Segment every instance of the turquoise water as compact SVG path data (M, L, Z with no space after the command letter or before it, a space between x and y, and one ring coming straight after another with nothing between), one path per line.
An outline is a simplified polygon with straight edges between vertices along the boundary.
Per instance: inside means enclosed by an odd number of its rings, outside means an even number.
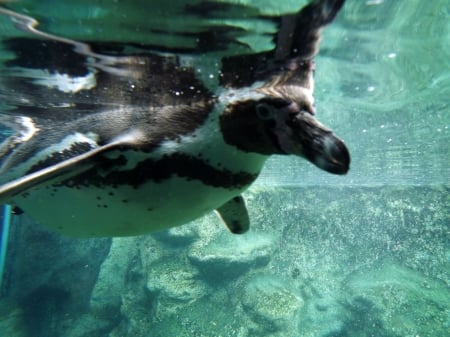
M138 237L106 239L70 239L48 231L24 215L15 216L11 230L0 307L0 330L4 336L85 336L209 336L402 337L406 336L437 337L450 336L450 85L450 4L446 0L422 1L417 0L377 1L348 0L338 17L323 33L320 54L316 57L315 94L318 118L345 140L352 156L351 170L346 176L332 176L297 158L276 156L271 158L254 186L245 194L252 223L252 231L242 236L232 236L212 213L186 226L157 234ZM217 57L267 50L273 47L271 37L277 28L272 22L259 18L258 13L271 16L298 10L307 1L223 1L204 17L182 14L183 1L89 1L34 1L0 2L4 7L39 20L39 30L93 46L90 52L113 56L143 53L150 47L167 52L196 52L190 62L201 68L204 80L208 81L216 69ZM43 79L44 74L26 74L14 65L14 60L34 52L33 35L18 29L7 15L0 15L0 110L6 113L19 109L61 109L71 104L67 98L26 91L22 81ZM196 35L219 26L215 36L224 42L219 50L192 50L196 43ZM61 63L61 54L44 54L49 62ZM100 105L113 102L93 102L90 97L83 97L82 103ZM1 134L5 138L11 131L5 126Z

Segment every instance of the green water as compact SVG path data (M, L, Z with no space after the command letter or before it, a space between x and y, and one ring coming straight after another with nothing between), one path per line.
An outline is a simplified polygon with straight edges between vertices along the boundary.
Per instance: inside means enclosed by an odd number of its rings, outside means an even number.
M347 142L352 154L352 171L344 178L337 178L315 170L293 158L276 158L270 162L262 178L263 184L296 184L417 185L432 185L447 184L450 179L449 150L448 145L449 137L450 37L449 4L444 1L348 1L336 21L325 30L320 53L316 59L316 100L318 116ZM39 26L41 30L83 41L100 41L130 43L129 52L139 50L139 44L149 44L171 48L192 47L195 43L195 37L179 34L199 32L211 26L225 24L232 30L237 28L246 30L229 33L242 43L232 43L218 54L247 53L271 48L271 35L277 28L269 22L255 18L255 10L271 16L299 8L305 1L258 1L239 1L251 5L247 14L239 8L201 20L194 16L180 18L182 1L159 1L118 1L107 5L100 1L73 1L69 4L55 1L24 1L9 3L8 7L21 13L32 14L41 22ZM13 28L9 19L0 17L0 28L4 37L27 35ZM214 53L212 62L207 55L199 63L213 66L218 56ZM0 61L13 57L5 50L0 56ZM283 174L277 172L281 162Z
M212 214L191 224L163 233L134 238L83 240L69 239L48 231L24 216L17 217L11 230L4 284L0 301L0 329L2 335L16 337L222 336L315 337L442 337L450 335L450 3L446 0L420 1L416 0L348 0L338 17L324 32L320 52L316 59L316 83L315 94L318 118L344 139L352 155L351 171L345 176L333 176L320 171L305 161L292 157L272 157L254 186L245 194L252 222L252 230L242 237L232 236ZM100 43L109 52L130 54L143 52L149 44L162 50L180 49L189 50L197 43L193 35L212 26L225 25L229 29L222 37L231 40L221 51L196 53L192 62L203 67L205 75L215 71L217 56L271 49L276 26L255 14L275 15L300 8L307 1L215 1L246 6L224 6L205 19L182 14L183 1L29 1L5 2L5 7L38 19L40 30L87 43ZM7 16L0 16L0 78L21 77L21 73L7 66L16 57L2 41L17 37L29 37L29 33L18 30ZM17 89L7 91L0 87L0 110L26 106L30 96ZM39 97L38 104L55 103L51 97Z
M447 184L450 180L449 150L450 124L449 92L450 84L450 24L449 16L450 4L443 1L383 1L378 5L367 6L365 1L349 1L335 23L325 30L321 53L317 59L317 82L316 97L319 107L318 114L346 140L352 154L352 171L343 179L311 171L304 179L309 183L329 184L386 185L432 185ZM280 176L280 183L298 184L297 164L290 158L285 161L290 173ZM277 179L277 162L268 170L271 179Z

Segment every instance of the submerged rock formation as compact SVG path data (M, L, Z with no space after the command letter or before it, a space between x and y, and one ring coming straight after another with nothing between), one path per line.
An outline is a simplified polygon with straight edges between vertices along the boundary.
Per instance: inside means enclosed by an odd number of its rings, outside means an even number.
M255 220L249 233L239 236L230 234L214 215L208 215L197 222L165 234L107 240L77 240L56 236L31 223L16 224L8 257L6 290L8 297L0 300L0 327L11 337L43 336L94 337L164 337L182 336L277 337L326 337L335 336L358 337L400 337L414 335L425 337L441 337L447 335L450 327L450 301L449 218L444 205L448 205L448 191L439 189L335 188L263 189L249 195L251 217Z
M297 328L300 310L303 306L304 302L300 295L299 291L294 289L283 278L265 274L260 274L248 280L243 292L242 303L244 310L252 322L249 328L249 336L259 336L264 335L268 332L272 332L283 333L288 335Z
M203 272L205 279L214 282L226 280L240 276L252 269L263 267L268 264L271 258L274 247L274 238L269 235L265 234L251 232L238 236L233 236L226 232L219 235L213 240L206 243L199 241L190 248L188 254L189 259L199 270Z
M369 336L376 326L381 336L385 335L402 336L444 336L450 334L450 290L443 283L429 278L418 272L400 265L396 262L387 260L370 269L364 268L349 276L345 282L346 306L352 316L352 320L346 323L355 333L359 331L360 336Z

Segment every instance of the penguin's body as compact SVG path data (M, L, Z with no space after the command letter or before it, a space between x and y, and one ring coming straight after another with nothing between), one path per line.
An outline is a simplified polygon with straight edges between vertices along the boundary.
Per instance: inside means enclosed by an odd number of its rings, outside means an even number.
M77 133L73 133L74 126L69 124L60 134L68 135L51 149L47 147L42 149L42 155L29 159L16 167L22 172L14 172L17 176L28 177L34 173L38 175L30 181L31 185L13 198L14 203L41 223L51 227L67 235L81 237L135 235L159 230L186 223L209 211L218 208L244 191L256 178L262 167L267 156L254 153L244 153L225 143L220 133L217 113L213 110L201 126L177 139L161 139L155 143L143 142L146 130L138 127L146 122L145 113L141 122L123 127L117 138L107 139L104 151L93 152L102 148L98 141L106 134L112 134L110 126L88 127L92 123L88 117L78 122ZM67 150L68 160L77 159L56 171L56 179L53 172L46 173L44 169L55 167L48 164L56 154ZM108 112L108 117L116 121L125 116L136 117L136 110L127 111ZM244 218L241 222L239 231L245 230L249 222ZM89 146L93 153L87 158L81 157ZM26 186L28 182L21 182L14 192ZM69 157L79 150L80 156ZM56 165L66 162L59 159ZM37 136L35 141L42 141Z
M246 190L257 177L268 157L273 154L294 154L304 157L330 173L344 174L348 171L350 159L345 144L315 119L313 103L313 57L316 51L320 28L332 20L342 5L342 0L318 0L305 7L301 12L281 18L290 22L289 45L278 35L276 51L222 59L220 89L213 93L196 76L195 69L181 65L180 58L162 56L157 54L119 59L121 70L136 75L132 88L139 86L140 90L130 90L129 78L96 78L96 89L88 89L77 106L83 108L93 98L105 102L117 100L132 102L113 109L82 113L62 113L48 116L37 107L2 117L2 122L15 129L16 133L5 140L0 147L0 202L7 202L23 210L39 222L64 234L78 237L123 236L143 234L184 224L212 210L216 210L232 232L241 233L248 229L249 219L241 193ZM61 91L62 86L52 86L52 90ZM30 26L23 22L24 29Z

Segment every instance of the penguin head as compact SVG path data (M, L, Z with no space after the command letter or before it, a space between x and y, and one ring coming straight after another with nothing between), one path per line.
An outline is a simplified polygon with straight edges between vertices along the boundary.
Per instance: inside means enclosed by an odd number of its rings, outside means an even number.
M315 118L315 112L311 87L285 85L281 87L262 87L257 90L262 97L236 101L230 104L221 116L220 121L221 130L227 143L233 145L246 152L254 152L266 155L279 154L293 154L303 157L325 171L336 174L345 174L349 170L350 160L349 152L343 141Z

